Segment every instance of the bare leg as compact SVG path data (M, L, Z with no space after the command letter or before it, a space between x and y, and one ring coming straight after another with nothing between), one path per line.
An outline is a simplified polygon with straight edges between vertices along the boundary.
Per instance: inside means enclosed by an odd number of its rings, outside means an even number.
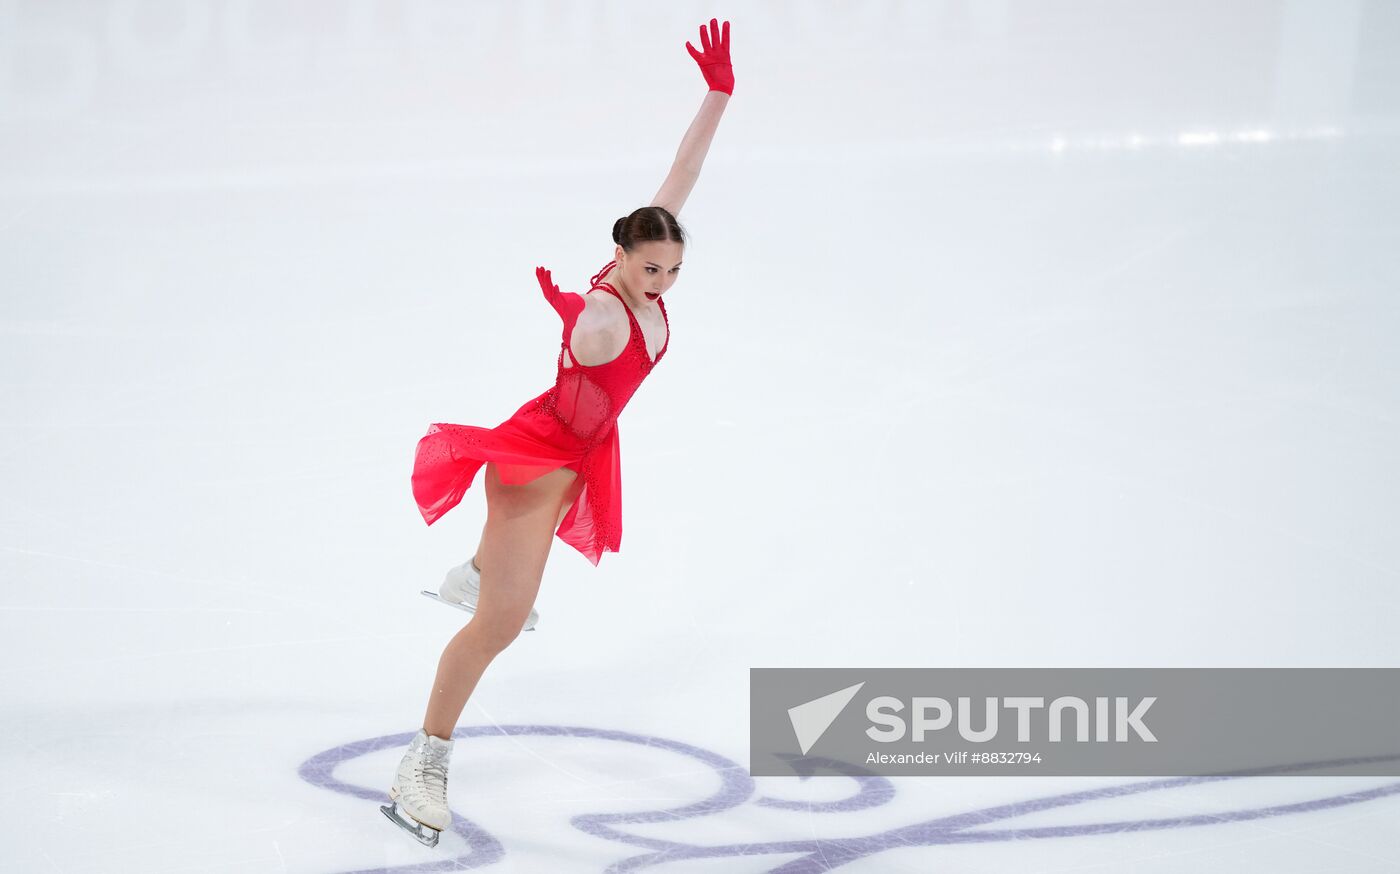
M428 734L448 740L471 694L489 663L517 637L536 598L559 516L559 506L577 474L563 467L525 484L512 486L501 483L493 463L487 465L486 478L488 514L476 560L482 570L480 598L473 619L449 641L440 659L423 726Z
M577 495L570 490L565 496L560 507L557 519L554 524L554 529L557 530L573 503L573 499ZM486 528L485 525L475 554L471 560L479 574L481 568L480 557L484 547L486 536Z

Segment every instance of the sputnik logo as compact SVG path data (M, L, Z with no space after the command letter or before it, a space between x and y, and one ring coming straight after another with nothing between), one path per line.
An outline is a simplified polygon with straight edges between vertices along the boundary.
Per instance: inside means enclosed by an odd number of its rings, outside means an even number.
M788 714L796 736L802 755L806 755L865 683L860 683L788 709Z

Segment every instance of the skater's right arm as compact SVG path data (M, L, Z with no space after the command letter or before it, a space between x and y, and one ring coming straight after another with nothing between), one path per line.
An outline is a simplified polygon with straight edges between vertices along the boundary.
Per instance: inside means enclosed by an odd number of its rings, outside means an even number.
M543 267L537 267L537 277L543 294L559 314L564 324L564 335L570 354L570 360L586 366L595 366L609 362L621 354L630 336L630 325L621 302L608 293L579 294L563 292L553 283L550 271Z
M607 292L583 294L585 305L573 329L569 342L574 358L578 363L587 366L596 366L610 362L621 354L629 338L630 325L619 301Z

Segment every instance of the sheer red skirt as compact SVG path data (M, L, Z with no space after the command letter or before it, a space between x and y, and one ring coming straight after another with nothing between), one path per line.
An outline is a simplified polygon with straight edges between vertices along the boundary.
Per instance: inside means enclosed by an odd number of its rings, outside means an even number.
M621 521L620 449L617 428L613 425L600 440L580 441L539 403L549 393L524 404L512 417L494 428L435 422L418 442L411 479L414 498L426 523L430 525L460 502L483 464L494 462L502 484L515 485L526 483L563 466L578 474L566 497L571 503L555 534L597 566L603 552L616 552L620 549Z

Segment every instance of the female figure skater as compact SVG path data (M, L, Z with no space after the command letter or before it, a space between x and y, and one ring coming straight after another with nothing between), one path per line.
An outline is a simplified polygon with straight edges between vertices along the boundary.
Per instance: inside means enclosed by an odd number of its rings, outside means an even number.
M459 502L484 464L487 517L475 557L449 573L440 590L441 599L475 613L444 649L422 726L403 757L382 812L429 847L453 821L447 803L447 773L456 722L488 664L539 617L532 608L555 534L597 565L602 552L619 550L621 534L620 455L616 420L627 401L668 350L670 330L663 297L678 277L685 239L676 217L693 187L733 88L728 20L722 30L714 19L700 30L702 52L685 43L710 88L683 139L674 163L652 203L617 221L613 226L614 258L594 276L587 294L561 293L544 267L537 268L537 280L564 324L556 384L494 429L436 423L418 443L411 481L420 512L429 526Z

